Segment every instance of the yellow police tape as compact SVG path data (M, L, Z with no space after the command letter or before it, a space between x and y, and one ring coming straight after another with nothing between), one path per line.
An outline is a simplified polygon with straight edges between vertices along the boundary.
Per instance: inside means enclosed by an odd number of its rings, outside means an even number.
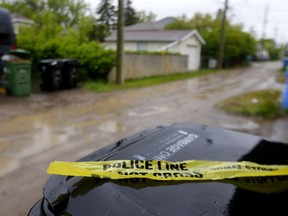
M214 181L234 184L241 188L267 193L280 192L288 190L288 165L264 165L246 161L238 162L209 161L199 160L192 160L176 162L149 160L116 160L112 161L80 162L62 162L58 161L52 162L48 168L47 173L52 174L71 176L94 177L105 179L110 179L114 180L121 179L133 179L141 178L162 181L169 181L173 180L182 181L193 181L197 182L202 181Z

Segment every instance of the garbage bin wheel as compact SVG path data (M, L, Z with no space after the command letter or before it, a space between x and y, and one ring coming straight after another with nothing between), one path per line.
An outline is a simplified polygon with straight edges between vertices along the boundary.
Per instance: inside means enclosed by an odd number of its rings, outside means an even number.
M5 91L6 89L6 95L11 95L11 92L10 88L6 88Z
M0 79L1 81L4 76L4 74L3 70L0 69Z
M52 90L56 91L59 90L60 86L60 83L58 79L54 79L53 82Z
M77 79L74 78L73 81L73 87L76 88L77 88Z
M77 79L74 77L70 77L69 84L69 88L76 88L77 86Z
M58 70L54 71L54 72L51 78L53 79L51 80L52 82L51 90L54 91L55 91L59 90L61 86L60 87L62 79L61 76L61 71L59 70Z
M44 86L44 84L40 84L39 87L41 91L45 91L46 90Z

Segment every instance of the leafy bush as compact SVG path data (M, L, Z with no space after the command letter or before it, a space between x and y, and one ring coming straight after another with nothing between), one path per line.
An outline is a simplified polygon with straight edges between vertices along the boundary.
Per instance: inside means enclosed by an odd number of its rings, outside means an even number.
M106 50L96 41L89 41L82 33L72 29L64 32L59 26L55 25L55 29L51 32L51 28L45 28L37 29L36 27L28 28L24 28L20 30L20 33L17 38L18 43L18 47L30 51L33 59L33 68L32 72L34 76L40 75L37 69L37 64L39 60L44 59L70 58L77 59L79 63L78 74L80 80L93 79L106 79L108 73L114 65L115 59L115 55L114 51Z

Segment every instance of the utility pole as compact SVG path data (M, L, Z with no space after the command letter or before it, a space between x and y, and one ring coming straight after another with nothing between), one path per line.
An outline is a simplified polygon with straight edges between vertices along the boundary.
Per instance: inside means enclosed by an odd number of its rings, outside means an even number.
M262 39L264 42L266 35L266 29L268 21L269 6L266 6L265 8L264 15L263 24L262 35Z
M123 70L123 53L124 35L124 30L123 32L124 24L124 11L123 0L118 0L118 14L117 33L117 57L116 74L116 78L117 84L121 84L120 85L124 83Z
M261 46L262 50L265 50L265 43L266 33L266 29L268 21L268 18L269 6L267 6L265 7L264 16L263 22L262 33L262 44L261 42L262 48Z
M278 35L279 31L278 26L275 26L274 31L274 37L275 45L277 43L278 39Z
M228 8L228 0L225 0L225 2L223 14L221 26L221 30L220 41L219 48L218 65L218 69L222 69L224 56L225 39L226 29L226 15Z

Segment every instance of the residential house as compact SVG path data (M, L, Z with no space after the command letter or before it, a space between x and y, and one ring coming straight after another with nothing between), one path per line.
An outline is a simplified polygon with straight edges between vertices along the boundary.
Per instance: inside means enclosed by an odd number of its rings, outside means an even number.
M20 27L22 26L26 26L28 27L34 25L34 21L26 18L27 17L25 17L21 15L16 13L12 13L11 16L11 20L13 24L15 34L17 35L19 32Z
M165 51L179 54L188 56L187 70L195 70L199 69L200 65L201 57L201 47L205 44L204 40L197 30L165 30L165 25L171 23L175 18L169 17L156 22L149 22L141 23L131 26L124 28L124 51ZM116 50L117 46L117 33L115 30L112 34L105 39L104 45L108 48Z
M268 51L267 51L262 43L258 43L256 47L256 60L261 61L266 61L270 59L270 56Z

